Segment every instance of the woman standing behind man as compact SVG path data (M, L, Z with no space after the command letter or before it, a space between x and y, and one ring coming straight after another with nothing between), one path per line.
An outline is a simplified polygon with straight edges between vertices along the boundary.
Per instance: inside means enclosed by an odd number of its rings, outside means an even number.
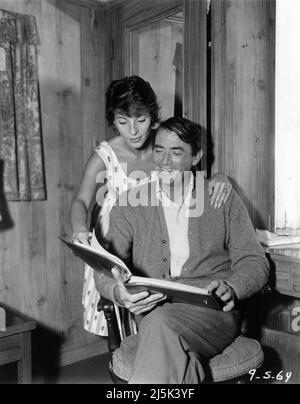
M106 116L109 126L113 125L117 136L107 142L103 141L95 150L86 165L79 188L73 199L71 207L71 221L73 232L73 240L97 248L98 242L94 234L89 231L88 214L90 206L96 195L96 202L101 208L99 217L102 234L106 235L109 225L109 216L111 209L119 194L137 185L151 180L151 173L154 169L152 158L152 133L159 127L159 108L155 93L149 83L137 76L131 76L112 82L106 91ZM100 297L95 286L92 268L86 266L83 294L84 318L84 328L88 331L98 335L106 335L107 331L103 313L97 313L97 304ZM218 174L212 178L209 189L212 203L216 208L221 206L227 199L231 191L232 187L226 176ZM101 187L101 193L96 191L105 183L105 194ZM135 178L138 171L139 179Z

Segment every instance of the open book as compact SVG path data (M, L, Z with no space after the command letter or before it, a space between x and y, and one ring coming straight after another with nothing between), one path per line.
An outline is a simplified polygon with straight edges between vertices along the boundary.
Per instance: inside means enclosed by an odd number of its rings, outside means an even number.
M83 260L88 265L98 272L104 272L112 278L111 269L116 268L120 271L125 286L131 294L146 290L151 293L160 292L168 296L173 298L177 301L203 306L217 310L221 310L224 305L220 299L212 293L205 289L180 283L174 281L170 281L144 277L134 276L126 265L121 259L110 253L102 247L97 250L89 246L77 242L73 242L60 238L73 252L77 256Z

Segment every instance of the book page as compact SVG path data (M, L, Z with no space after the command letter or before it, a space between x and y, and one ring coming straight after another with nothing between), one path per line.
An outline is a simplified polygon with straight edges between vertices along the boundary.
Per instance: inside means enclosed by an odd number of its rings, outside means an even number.
M101 246L99 245L100 248L95 249L89 246L82 244L78 242L71 242L64 239L60 238L73 252L77 256L81 259L87 264L99 273L105 271L108 276L112 277L111 270L114 267L120 270L120 272L124 281L130 278L131 272L124 262L120 259L107 251Z
M138 293L143 291L147 291L151 294L157 293L161 293L165 295L174 302L179 303L183 303L201 306L211 309L221 310L224 304L214 293L210 293L208 290L197 287L170 281L160 280L161 279L146 278L134 276L126 282L124 284L131 293Z
M94 248L84 245L78 242L74 242L74 244L80 247L82 247L86 249L91 252L101 256L101 257L105 257L113 262L118 266L123 269L127 272L131 274L131 272L125 263L118 257L110 253L106 250L99 244L96 251Z
M166 289L167 290L176 290L199 294L207 295L211 294L208 291L208 290L194 286L192 286L180 283L152 278L142 277L136 276L132 276L128 282L126 282L132 285L138 285L155 286L159 286Z

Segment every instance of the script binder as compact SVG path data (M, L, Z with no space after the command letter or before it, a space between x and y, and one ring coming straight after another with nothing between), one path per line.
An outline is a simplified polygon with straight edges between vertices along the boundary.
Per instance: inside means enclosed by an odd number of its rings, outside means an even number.
M77 256L96 271L101 273L105 272L108 276L112 277L111 268L117 268L120 272L125 286L131 294L146 290L151 293L160 292L174 299L174 301L198 305L217 310L221 310L224 304L215 294L210 292L206 289L177 282L137 276L134 276L124 262L120 259L106 250L102 247L97 250L89 246L76 242L68 241L60 237L61 241L67 245L73 252Z
M122 275L122 279L125 281L131 277L132 273L123 261L116 256L110 253L106 250L99 244L97 250L91 247L78 242L74 242L66 240L60 236L60 240L68 246L73 252L75 256L77 256L82 260L88 265L98 272L103 272L104 270L106 274L112 278L111 269L117 267Z

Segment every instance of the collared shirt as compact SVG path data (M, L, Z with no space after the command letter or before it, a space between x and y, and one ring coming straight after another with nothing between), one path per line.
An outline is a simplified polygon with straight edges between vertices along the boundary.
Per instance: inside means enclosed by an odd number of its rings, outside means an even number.
M191 176L189 184L185 191L182 203L178 204L170 199L166 192L161 189L159 185L159 181L157 178L156 189L156 193L157 197L162 203L165 218L169 237L171 257L170 258L170 273L171 277L179 277L181 274L182 268L189 257L190 253L190 249L188 237L189 208L194 182L193 174Z
M194 215L190 211L188 236L190 249L190 253L179 278L175 279L183 283L204 288L214 279L225 280L235 291L238 299L245 299L258 291L267 281L269 274L269 265L264 252L258 241L245 206L234 190L225 204L219 210L210 205L210 198L208 194L208 181L205 179L203 192L204 202L204 212L200 215ZM168 231L161 202L152 205L151 195L155 194L156 184L151 182L140 187L140 194L148 193L148 205L114 205L110 215L110 226L103 245L112 253L116 255L133 268L134 275L164 279L169 275L171 259ZM101 295L113 301L116 282L106 275L97 273L97 286ZM195 197L196 187L193 188L191 204ZM148 192L152 185L154 193Z

